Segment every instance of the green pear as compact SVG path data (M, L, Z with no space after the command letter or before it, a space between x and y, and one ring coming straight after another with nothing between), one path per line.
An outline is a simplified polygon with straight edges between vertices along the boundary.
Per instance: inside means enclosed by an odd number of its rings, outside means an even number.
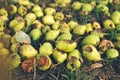
M102 12L106 14L109 12L109 8L105 5L100 4L96 6L96 9L100 12Z
M71 71L74 71L80 68L81 67L81 63L79 59L75 58L70 59L72 60L68 60L67 65L67 69Z
M3 47L4 48L0 48L0 56L4 56L5 57L9 55L10 54L8 49L7 49Z
M109 19L105 20L103 23L104 29L109 30L115 29L115 25L113 21Z
M60 34L60 30L50 30L46 33L45 38L45 40L55 40L58 36Z
M99 0L98 3L103 5L107 5L109 2L109 0Z
M14 4L10 4L12 5L7 6L7 10L10 15L15 15L17 12L17 8Z
M72 50L74 51L69 52L68 57L69 60L71 57L76 57L74 58L80 59L81 58L81 54L79 50L77 49Z
M72 34L70 33L64 33L60 35L59 36L57 39L57 41L64 40L72 40Z
M76 26L73 30L73 33L79 35L84 35L86 30L86 26L84 25L80 25Z
M91 23L87 23L85 24L86 28L86 32L88 33L94 30L93 29L93 28Z
M22 44L24 45L20 46L20 55L23 57L30 58L35 56L39 53L38 52L32 45L26 44Z
M117 11L112 12L111 17L112 21L113 19L114 24L120 24L120 12L116 10Z
M37 28L41 30L41 29L44 25L38 20L36 20L32 22L32 28Z
M95 29L100 29L101 28L100 23L99 23L95 21L94 23L93 21L92 27Z
M100 61L101 60L101 56L97 50L93 45L86 45L82 47L82 53L85 58L91 61Z
M61 12L57 12L54 16L55 20L62 21L64 18L64 14Z
M115 44L115 45L119 50L120 48L120 41L116 41Z
M10 28L14 28L16 24L17 25L19 23L17 19L14 19L10 21L9 26Z
M55 2L56 3L60 5L61 7L65 7L71 3L71 0L54 0Z
M0 11L0 15L2 16L6 16L7 18L8 14L8 13L6 9L5 8L1 8Z
M108 49L105 54L107 55L105 56L109 59L117 58L119 55L119 54L118 50L117 50L113 48L114 49Z
M4 48L4 45L1 41L0 44L0 48Z
M48 55L37 55L37 65L38 69L45 71L49 69L51 67L52 63L52 61Z
M33 40L37 40L41 38L42 34L40 30L41 29L39 29L35 28L37 29L32 29L30 33L29 34L30 36Z
M51 25L55 23L54 17L51 15L45 15L42 19L43 23L47 25Z
M70 52L74 50L77 46L77 43L73 41L69 40L61 40L56 43L56 48L62 51L66 52Z
M57 21L52 25L52 29L55 30L59 29L60 25L60 23L61 22Z
M27 14L27 8L23 6L19 6L21 7L18 7L18 12L21 16L25 16L23 15Z
M13 27L13 29L15 32L20 31L24 28L25 24L24 21L22 21L20 22Z
M75 10L80 10L82 6L82 4L78 1L76 1L72 3L72 8Z
M98 36L94 35L89 35L85 37L82 41L80 45L84 46L85 45L92 45L97 46L99 44L100 40L100 38Z
M18 67L20 65L21 61L20 55L17 54L17 53L14 53L10 54L11 55L7 58L10 60L11 68L14 69Z
M78 23L75 21L72 20L68 22L67 25L69 26L70 30L73 30L77 25L78 27Z
M63 63L67 58L67 54L68 53L64 52L61 51L56 49L54 50L52 55L56 62L59 63Z
M103 33L99 31L95 30L91 32L90 35L95 35L101 38L105 37L104 36L104 33Z
M33 6L32 11L32 12L41 11L42 11L42 8L38 5L37 4Z
M12 43L10 47L10 51L13 53L18 53L20 45L20 43Z
M42 11L36 11L35 14L37 18L39 18L45 15L44 14Z
M53 47L51 43L47 42L46 42L42 44L39 49L40 54L42 54L50 56L53 52Z
M70 32L70 28L68 26L66 22L65 22L61 23L61 24L59 28L61 33L69 33Z
M43 26L41 30L42 34L44 34L44 35L49 31L51 30L50 27L51 26Z
M56 13L56 10L54 8L48 7L44 9L45 14L48 15L52 15Z

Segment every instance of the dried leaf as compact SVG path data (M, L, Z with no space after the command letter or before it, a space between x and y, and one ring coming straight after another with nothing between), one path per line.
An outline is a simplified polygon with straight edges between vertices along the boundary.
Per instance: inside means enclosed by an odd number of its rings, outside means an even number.
M93 69L102 67L104 66L100 63L94 63L96 64L92 64L90 67Z

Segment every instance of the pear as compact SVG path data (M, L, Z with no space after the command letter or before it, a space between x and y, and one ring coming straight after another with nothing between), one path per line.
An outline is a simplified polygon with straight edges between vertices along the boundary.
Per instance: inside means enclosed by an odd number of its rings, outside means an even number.
M50 27L51 26L43 26L41 30L42 34L44 34L44 35L49 31L51 30Z
M100 29L101 27L99 23L95 21L94 23L93 21L92 27L95 29Z
M22 21L20 22L13 27L13 29L15 32L20 31L24 28L25 24L24 21Z
M18 0L19 5L24 5L25 6L30 4L30 1L28 0Z
M117 11L114 11L111 15L111 19L113 20L114 24L119 24L120 22L120 12L116 10Z
M55 23L54 17L51 15L45 15L42 19L43 23L47 25L51 25Z
M67 65L67 69L71 71L74 71L80 68L81 66L81 61L80 63L79 59L73 57L71 60L68 60Z
M0 48L4 48L4 45L1 41L0 44Z
M52 25L52 29L55 30L59 29L60 25L60 23L61 22L57 21Z
M56 48L62 51L66 52L70 52L74 50L77 46L77 43L73 41L69 40L61 40L56 43Z
M101 60L101 56L97 50L93 45L86 45L82 47L82 53L85 58L91 61L100 61Z
M68 57L69 60L71 57L76 57L74 58L80 59L81 57L81 52L77 49L72 50L74 51L69 52Z
M10 28L14 28L16 24L17 25L19 23L17 19L14 19L10 21L9 26Z
M35 4L32 9L32 12L41 11L42 11L42 9L39 5Z
M41 38L42 34L40 30L41 29L39 29L35 28L37 29L32 29L30 33L29 34L30 36L33 40L37 40Z
M10 54L8 49L7 49L3 47L4 48L0 48L0 56L4 56L5 57L9 55Z
M10 4L12 5L7 6L7 10L10 15L15 15L17 12L17 8L14 4Z
M32 45L26 44L22 44L24 45L20 46L20 55L23 57L30 58L35 56L39 53L38 52Z
M72 40L72 34L70 33L64 33L60 35L59 36L57 39L57 41L64 40Z
M68 26L66 22L65 22L61 23L61 24L59 28L61 33L69 33L70 32L70 28Z
M82 41L80 45L84 46L85 45L92 45L97 46L99 44L100 40L100 38L98 36L94 35L89 35L85 37Z
M115 29L115 25L113 21L109 19L105 20L103 23L104 29L109 30Z
M105 54L107 55L105 56L109 59L117 58L119 55L119 54L118 50L117 50L113 48L112 49L108 49Z
M103 5L107 5L109 2L109 0L99 0L98 3Z
M20 65L21 61L20 55L17 54L17 53L14 53L10 54L11 55L7 58L10 60L11 68L14 69L18 67Z
M45 40L55 40L58 36L60 32L60 30L50 30L46 33L45 38Z
M60 5L61 7L65 7L71 3L71 0L54 0L55 2L56 3Z
M37 18L39 18L45 15L44 14L42 11L36 11L35 14Z
M62 21L64 18L64 14L61 12L57 12L54 16L55 20Z
M96 29L97 30L95 30L90 33L91 35L95 35L101 38L105 37L104 36L104 33L103 33Z
M47 55L37 55L37 65L38 69L45 71L49 69L51 67L52 63L52 62L49 56Z
M72 20L68 22L67 25L69 26L70 30L73 30L77 25L78 27L78 23L75 21Z
M13 53L18 53L20 45L20 43L12 43L12 45L10 47L10 51Z
M86 30L86 26L84 25L80 25L76 26L73 30L73 33L79 35L84 35Z
M57 49L54 50L52 55L56 62L59 63L63 63L67 58L67 53L65 52L63 52Z
M46 43L42 43L44 44L40 46L39 50L40 54L42 54L50 56L53 52L53 47L51 43L47 42L44 42Z
M93 28L91 23L87 23L85 24L86 28L86 32L88 33L94 30L93 29Z
M75 1L74 3L73 1L72 8L75 10L80 10L82 6L82 5L79 1Z
M6 9L5 8L1 8L0 11L0 15L2 16L6 16L7 18L8 14L8 13Z
M36 20L32 22L32 28L37 28L41 30L41 29L44 25L38 20Z
M23 15L27 14L27 8L23 6L19 6L21 7L18 7L18 12L21 16L25 16Z
M100 12L105 13L103 14L108 14L109 10L109 8L105 5L100 4L96 6L96 9Z
M52 15L56 13L56 10L54 8L48 7L44 9L45 14L48 15Z

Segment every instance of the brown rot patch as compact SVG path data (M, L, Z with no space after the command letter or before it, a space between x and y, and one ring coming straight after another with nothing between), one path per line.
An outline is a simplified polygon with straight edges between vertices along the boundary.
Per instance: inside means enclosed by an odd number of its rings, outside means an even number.
M7 6L6 8L8 12L11 12L13 9L13 7L11 6Z
M64 40L66 43L71 44L74 42L70 40Z
M92 52L92 48L89 46L88 45L85 49L85 51L90 52Z
M49 60L46 56L42 55L42 57L41 55L38 62L38 66L41 67L48 66L49 64Z

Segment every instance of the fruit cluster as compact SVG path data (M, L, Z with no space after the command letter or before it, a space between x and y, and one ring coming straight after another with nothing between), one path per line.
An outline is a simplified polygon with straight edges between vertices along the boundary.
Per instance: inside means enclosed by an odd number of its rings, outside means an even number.
M9 59L11 64L10 65L12 69L16 68L20 65L25 72L30 72L32 71L34 66L41 70L48 70L51 66L53 64L60 64L65 63L67 68L68 69L72 71L80 68L82 63L83 63L83 60L94 61L99 61L105 59L113 59L119 57L119 53L118 49L120 49L120 12L118 7L116 6L120 5L120 1L114 0L90 0L92 1L86 3L81 0L56 0L52 1L51 0L49 4L42 4L41 1L37 0L29 1L31 0L13 0L9 1L9 0L8 1L7 5L1 6L0 9L0 55ZM109 8L114 7L111 9Z

